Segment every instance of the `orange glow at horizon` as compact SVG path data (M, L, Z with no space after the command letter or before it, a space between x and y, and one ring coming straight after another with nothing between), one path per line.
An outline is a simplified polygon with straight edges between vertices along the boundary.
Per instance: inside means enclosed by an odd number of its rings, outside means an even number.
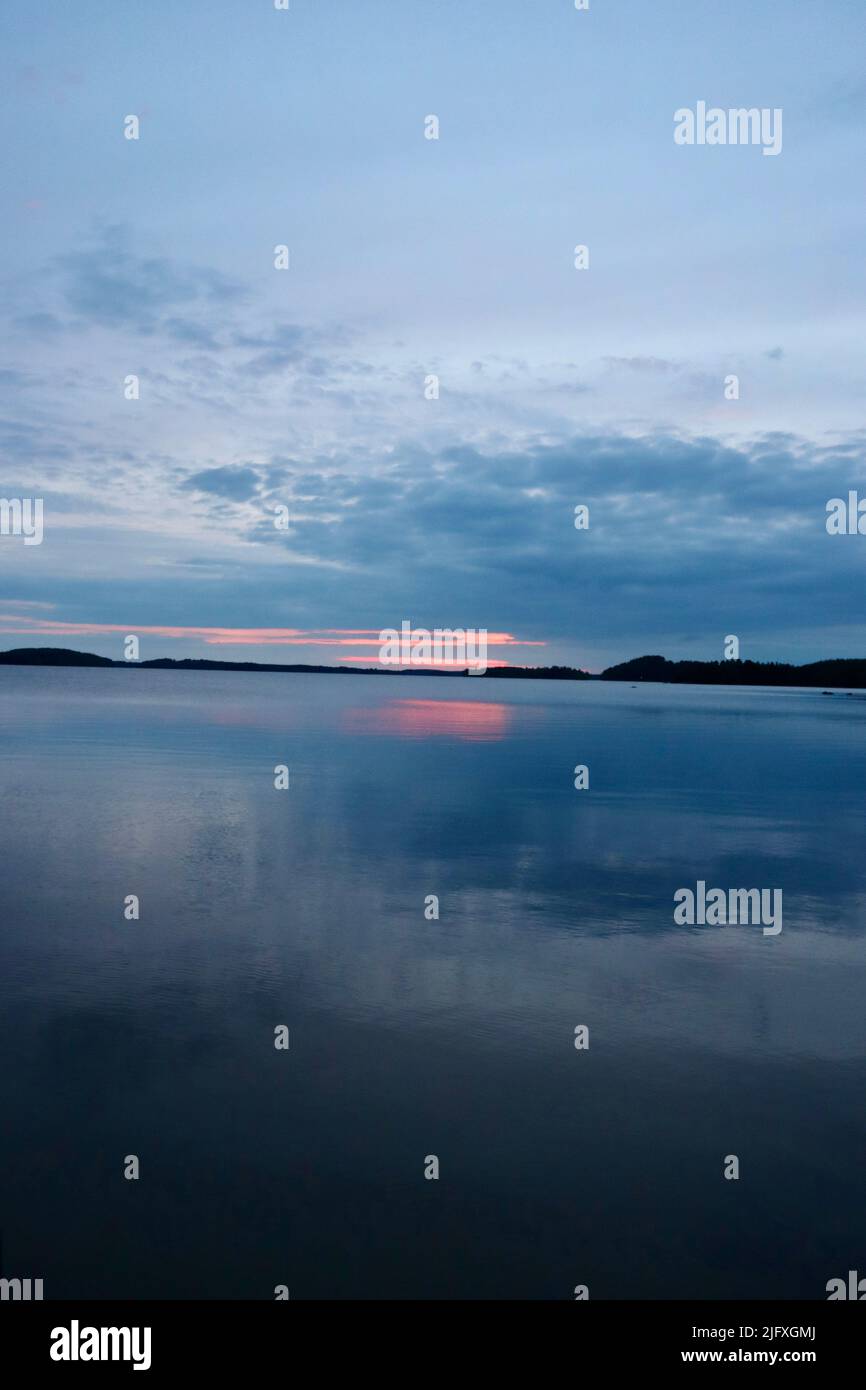
M461 659L451 658L434 661L414 661L405 664L395 663L380 664L382 671L433 670L452 667L459 670L465 669L469 666L476 666L480 663L477 659L471 662L465 657ZM340 658L341 664L349 662L363 663L375 659L368 656L345 656ZM506 668L513 664L501 659L488 659L483 663L487 668L496 667Z

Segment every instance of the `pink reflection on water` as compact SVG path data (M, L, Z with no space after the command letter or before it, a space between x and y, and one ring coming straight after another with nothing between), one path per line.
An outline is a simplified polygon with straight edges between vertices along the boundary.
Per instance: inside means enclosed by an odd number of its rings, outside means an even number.
M456 738L468 741L497 741L505 738L509 730L512 711L506 704L494 702L405 698L392 700L375 707L357 707L345 712L344 726L348 732L364 735L380 735L422 739L440 736Z

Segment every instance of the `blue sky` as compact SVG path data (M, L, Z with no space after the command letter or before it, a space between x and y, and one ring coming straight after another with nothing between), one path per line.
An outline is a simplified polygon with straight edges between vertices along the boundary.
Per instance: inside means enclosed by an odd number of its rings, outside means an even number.
M3 217L0 495L45 498L45 538L38 547L0 536L0 645L67 645L119 656L122 630L146 633L141 654L333 661L344 653L302 634L400 626L476 626L547 644L509 653L511 660L601 665L648 651L718 658L726 633L739 634L743 656L799 660L866 653L857 604L865 538L826 535L825 502L865 483L863 468L865 11L860 0L807 3L593 0L587 14L567 0L293 0L287 13L265 0L152 0L147 6L6 2L2 22ZM672 113L697 104L783 109L783 152L773 159L753 147L677 147ZM259 628L301 634L285 645L254 642ZM244 643L206 641L208 627L247 633ZM590 530L574 531L575 504L590 505ZM290 532L273 528L275 505L289 506ZM123 139L124 117L140 116L140 140ZM575 244L590 247L590 269L574 270ZM290 270L274 270L276 244L290 247ZM140 376L140 400L124 399L126 375ZM427 115L439 116L440 140L423 138ZM424 399L427 375L440 377L439 400ZM739 400L724 399L727 375L740 377Z

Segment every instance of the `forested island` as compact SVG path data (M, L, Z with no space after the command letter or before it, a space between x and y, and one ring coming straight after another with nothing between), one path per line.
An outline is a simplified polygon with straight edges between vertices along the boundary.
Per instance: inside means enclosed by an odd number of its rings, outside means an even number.
M866 688L866 659L852 658L829 659L798 666L790 663L732 660L710 661L671 661L664 657L650 654L607 668L599 675L568 666L530 667L493 667L470 679L605 680L632 683L664 683L745 686L836 687ZM162 658L139 662L130 662L62 648L34 647L0 652L0 665L52 666L86 668L105 667L160 670L270 672L275 673L454 677L467 678L466 670L394 669L340 665L289 664Z
M825 686L866 688L866 659L852 658L829 659L797 666L789 663L741 660L697 661L671 661L662 656L652 655L637 658L608 668L601 673L600 680L689 684L827 687Z
M0 665L55 666L85 668L100 667L195 671L220 671L405 676L464 677L470 674L465 670L371 667L339 665L290 664L224 661L208 659L180 659L162 658L137 662L111 659L96 655L62 648L39 647L35 648L20 648L0 653ZM598 678L587 672L569 667L556 665L548 667L513 667L492 668L471 678L493 677L588 680Z

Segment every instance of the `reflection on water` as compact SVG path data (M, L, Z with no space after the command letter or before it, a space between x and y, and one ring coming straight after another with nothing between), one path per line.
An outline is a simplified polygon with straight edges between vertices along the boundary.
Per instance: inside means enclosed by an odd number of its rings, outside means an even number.
M346 710L342 725L346 732L358 734L380 734L419 739L443 736L472 741L499 741L507 735L511 720L509 707L505 704L479 700L471 701L455 699L392 699L375 706L354 707Z
M863 858L866 705L805 692L526 682L488 683L413 677L409 699L388 678L7 669L0 671L0 792L5 856L0 888L0 1217L5 1271L45 1278L46 1297L269 1297L282 1282L298 1297L570 1298L577 1282L599 1297L823 1297L826 1280L860 1264L866 1240L862 1186L866 1068L866 871ZM784 932L675 926L673 892L697 882L782 888ZM140 1156L141 1181L123 1181L123 1158ZM725 1154L740 1156L740 1182L723 1180ZM424 1157L440 1157L440 1182L424 1181ZM590 790L574 790L575 764L590 767ZM274 790L274 767L290 766L290 790ZM291 1029L289 1052L272 1047L277 1024ZM140 897L140 920L123 918L127 894ZM574 1050L576 1025L590 1027L589 1051ZM438 920L424 914L431 894L439 898Z

